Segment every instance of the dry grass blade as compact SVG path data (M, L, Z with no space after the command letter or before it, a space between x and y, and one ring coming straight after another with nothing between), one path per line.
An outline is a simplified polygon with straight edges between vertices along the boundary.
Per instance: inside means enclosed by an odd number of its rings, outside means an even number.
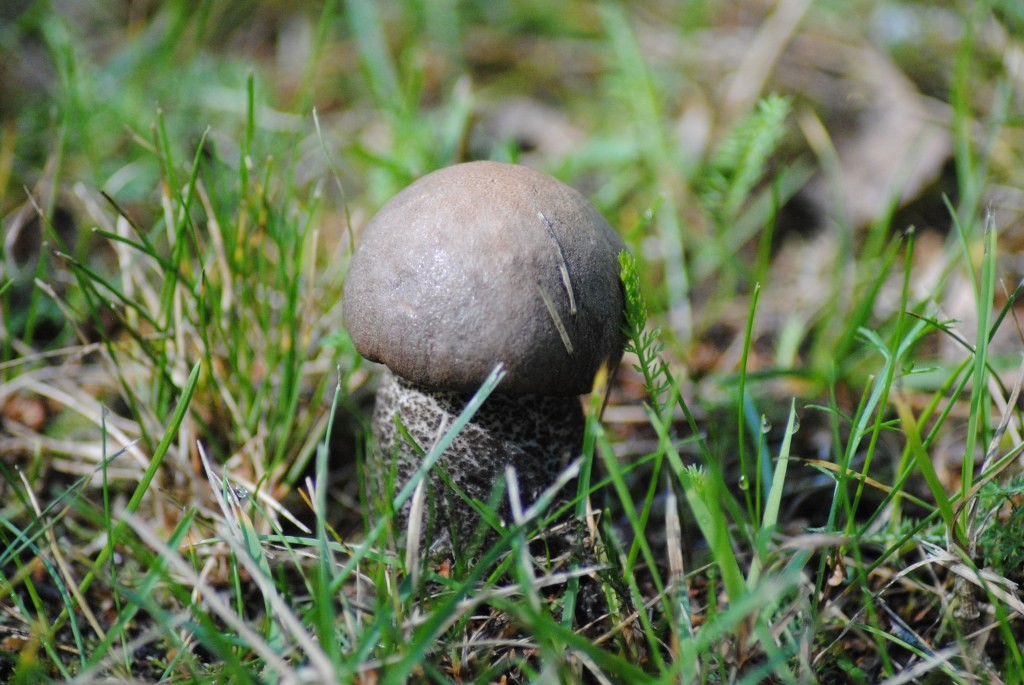
M283 626L291 638L302 650L319 682L327 683L340 682L340 676L331 660L308 632L307 628L295 614L292 609L280 595L272 580L265 575L263 570L254 560L247 549L235 536L235 531L227 526L222 526L221 535L237 558L247 570L259 589L261 594L270 604L273 618ZM306 683L307 674L302 678Z
M426 512L426 480L419 483L414 492L411 502L408 522L405 555L405 568L409 576L409 582L413 588L418 587L420 567L420 548L423 537L424 523Z
M122 449L139 465L144 469L149 461L136 444L135 436L128 436L129 429L137 433L137 427L116 417L105 420L105 409L90 392L66 376L36 379L35 374L22 375L17 382L0 392L12 392L19 389L49 399L61 406L73 411L85 420L94 425L98 432L105 430L118 449ZM102 459L102 452L85 451L82 456L93 454L97 463Z
M984 569L976 570L958 561L951 555L945 555L934 560L944 566L953 573L982 590L991 594L1003 602L1021 617L1024 617L1024 601L1017 595L1018 584L992 571Z
M249 625L247 621L241 617L223 600L218 592L193 570L192 565L184 560L177 551L167 547L156 531L140 518L124 510L119 510L116 514L119 520L126 522L145 544L158 554L171 571L185 583L193 588L198 603L209 609L229 626L279 677L281 683L300 683L301 679L295 669Z
M121 678L103 678L98 674L115 669L119 663L125 662L125 657L135 654L142 649L159 641L162 636L187 624L192 618L189 612L180 612L170 617L159 625L148 628L137 636L121 645L115 647L91 669L85 669L69 681L68 685L96 685L100 683L141 683L144 681L130 680L125 680Z
M812 4L813 0L779 0L774 11L763 24L747 48L743 60L729 81L723 104L724 111L732 118L744 116L752 107L765 90L764 86L784 47L793 36L799 22Z
M46 526L45 533L50 551L67 587L74 597L76 604L76 610L81 612L96 635L101 640L107 635L80 590L80 581L75 578L70 566L65 559L51 526ZM42 512L30 485L24 473L19 471L26 494L37 518L42 518Z
M949 669L953 667L951 661L957 657L960 651L958 647L951 647L940 651L930 653L923 659L909 668L904 669L898 674L881 682L880 685L902 685L906 683L920 683L922 678L938 670ZM958 680L962 682L983 682L980 677L961 672L956 672ZM1003 682L1000 680L987 680L983 681L995 684Z

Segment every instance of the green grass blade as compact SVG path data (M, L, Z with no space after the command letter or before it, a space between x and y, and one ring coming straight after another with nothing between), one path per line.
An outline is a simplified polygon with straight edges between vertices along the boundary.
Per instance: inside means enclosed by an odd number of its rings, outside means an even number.
M201 366L198 362L193 368L181 391L177 405L165 432L158 445L124 510L129 513L134 513L149 490L150 485L173 442L178 436L178 431L186 417L192 397L198 383ZM122 518L110 534L115 543L103 546L94 561L94 567L85 576L79 586L79 593L84 595L96 578L97 571L106 565L116 545L123 537L130 525ZM57 625L63 623L68 617L66 610L57 620Z

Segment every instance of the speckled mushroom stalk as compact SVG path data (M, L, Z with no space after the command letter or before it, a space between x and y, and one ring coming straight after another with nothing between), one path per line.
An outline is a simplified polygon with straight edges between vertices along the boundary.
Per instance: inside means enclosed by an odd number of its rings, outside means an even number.
M526 167L492 162L474 162L446 168L423 177L392 198L365 228L350 266L343 302L346 325L361 355L388 366L378 394L373 425L379 448L378 474L386 473L394 457L400 488L421 463L418 452L395 430L396 415L417 443L427 450L451 423L497 363L505 364L506 377L437 463L467 495L486 501L509 464L515 468L524 504L530 504L580 451L584 422L578 395L588 392L601 363L616 364L622 353L624 309L617 257L624 244L596 209L579 193L547 175ZM430 542L445 545L451 528L462 540L479 522L436 475L429 480L435 527Z
M540 495L579 452L583 437L584 418L578 397L525 395L517 396L495 393L484 403L446 451L441 464L454 484L468 496L487 502L495 486L495 479L504 475L506 465L514 466L523 502L529 504ZM398 431L394 418L398 415L409 434L423 449L429 449L442 427L451 426L470 398L472 394L430 390L401 378L387 371L377 394L372 426L382 455L396 455L397 483L406 483L419 465L420 456ZM433 483L432 513L436 525L454 525L457 540L468 540L479 521L467 513L472 510L456 493L444 487L435 479ZM498 512L507 520L509 515L506 499L502 498ZM436 530L435 541L446 542L447 530Z

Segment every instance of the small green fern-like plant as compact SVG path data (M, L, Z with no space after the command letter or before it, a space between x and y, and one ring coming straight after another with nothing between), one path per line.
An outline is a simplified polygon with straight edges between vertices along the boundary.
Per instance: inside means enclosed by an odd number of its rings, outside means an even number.
M995 514L1005 505L1009 504L1009 513L1005 520L987 526L978 538L978 548L985 566L993 568L1002 574L1020 574L1024 566L1024 508L1016 503L1024 492L1024 476L1017 476L1005 484L1001 485L992 484L983 488L980 501L983 507Z
M638 361L634 365L635 370L642 374L644 381L644 388L657 415L661 417L669 402L666 398L673 382L668 369L661 356L665 346L661 339L661 330L659 326L649 330L647 326L648 312L646 302L642 294L638 267L635 259L629 252L623 251L619 253L620 277L624 287L626 311L626 328L627 340L624 351L635 355Z
M769 95L760 101L755 111L736 126L717 149L700 181L697 190L698 197L719 229L723 229L736 217L755 186L764 176L770 158L778 148L785 131L785 121L791 110L789 99L778 95Z

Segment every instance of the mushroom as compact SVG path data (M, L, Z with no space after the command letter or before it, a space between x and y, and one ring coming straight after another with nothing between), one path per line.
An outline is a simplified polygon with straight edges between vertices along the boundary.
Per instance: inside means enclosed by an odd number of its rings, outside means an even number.
M624 301L617 260L624 243L598 211L577 191L541 172L523 166L481 161L456 165L425 175L392 198L365 227L350 264L343 301L345 323L359 353L388 367L378 391L372 425L382 460L371 466L379 483L394 457L398 488L407 482L421 461L420 453L396 430L396 415L414 441L427 450L458 414L498 362L504 365L506 376L437 462L463 493L486 502L509 464L515 469L523 503L534 501L580 451L585 426L579 395L589 392L601 364L617 365L624 347ZM480 521L435 473L429 480L435 526L431 542L443 546L466 539ZM399 514L404 524L409 514L408 503ZM507 518L507 504L498 511Z

